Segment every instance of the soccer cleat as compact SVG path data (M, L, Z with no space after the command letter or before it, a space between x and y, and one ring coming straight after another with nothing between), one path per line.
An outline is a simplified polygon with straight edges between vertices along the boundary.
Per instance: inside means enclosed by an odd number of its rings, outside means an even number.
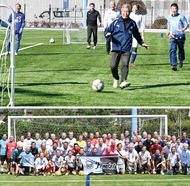
M123 89L130 86L132 84L129 82L124 81L120 84L120 88Z
M173 71L177 71L177 66L175 65L173 65L172 68Z
M162 171L159 172L161 173L159 174L164 175L164 172Z
M183 66L183 61L180 61L180 68L184 67Z
M18 52L15 52L16 57L18 54Z
M114 79L113 88L117 88L118 84L118 80Z
M133 63L130 64L131 67L135 67L137 65Z
M95 51L96 47L96 46L94 46L93 48Z
M89 49L91 48L89 44L86 48Z

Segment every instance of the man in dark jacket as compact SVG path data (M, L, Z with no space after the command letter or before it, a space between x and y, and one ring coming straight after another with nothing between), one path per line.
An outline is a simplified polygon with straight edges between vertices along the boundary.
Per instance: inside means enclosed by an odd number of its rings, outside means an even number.
M115 20L106 28L104 33L105 37L111 36L112 59L110 65L112 74L114 78L113 88L117 88L119 78L118 71L118 67L120 59L122 60L121 75L121 77L120 82L121 80L120 87L122 89L127 87L131 84L130 82L126 82L128 74L128 69L132 46L132 38L135 37L135 38L139 44L148 49L148 45L145 44L142 39L138 30L136 23L131 19L129 17L131 10L131 6L128 4L123 4L121 10L121 15L119 18Z
M98 30L97 19L99 19L100 25L101 27L101 18L100 13L96 10L95 9L95 5L94 3L90 3L89 6L90 6L90 10L87 13L87 18L86 22L87 28L87 40L88 44L87 49L90 49L91 47L91 36L93 32L93 40L94 44L93 49L96 49L97 39L97 32Z

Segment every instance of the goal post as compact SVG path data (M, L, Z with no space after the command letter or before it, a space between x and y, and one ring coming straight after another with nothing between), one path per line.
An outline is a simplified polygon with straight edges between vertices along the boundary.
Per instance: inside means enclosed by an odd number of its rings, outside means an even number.
M9 6L4 4L0 4L0 9L1 7L5 8L9 9L9 10L12 15L12 23L10 25L10 35L9 39L11 44L10 63L10 70L11 78L10 76L11 80L11 86L10 90L11 90L10 94L10 98L9 98L10 100L8 105L6 106L10 106L12 107L14 106L14 102L15 86L15 76L14 78L15 74L15 51L14 53L15 49L15 17L14 10Z
M138 118L139 122L142 122L148 126L150 122L154 127L151 127L152 133L154 130L158 132L161 137L165 134L168 134L168 119L167 115L87 115L79 115L71 116L8 116L8 136L14 136L17 140L21 135L25 135L27 132L31 132L34 137L34 133L40 133L41 137L47 132L56 134L56 136L60 136L63 131L67 133L71 130L74 131L75 137L85 131L91 133L98 131L102 134L107 133L124 133L125 130L132 130L132 118ZM141 127L141 131L147 129ZM159 118L160 122L157 122ZM151 131L146 131L148 133Z

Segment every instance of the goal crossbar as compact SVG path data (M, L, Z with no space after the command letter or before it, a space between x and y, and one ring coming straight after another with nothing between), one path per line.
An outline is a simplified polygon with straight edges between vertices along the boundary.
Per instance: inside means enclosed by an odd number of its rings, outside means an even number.
M68 116L8 116L8 136L12 135L11 134L11 122L12 120L25 119L83 119L87 118L85 119L106 118L163 118L165 122L164 128L165 130L165 134L168 134L168 116L166 115L82 115L78 116L74 115L75 116L72 115ZM160 133L162 133L162 127L164 126L160 125Z

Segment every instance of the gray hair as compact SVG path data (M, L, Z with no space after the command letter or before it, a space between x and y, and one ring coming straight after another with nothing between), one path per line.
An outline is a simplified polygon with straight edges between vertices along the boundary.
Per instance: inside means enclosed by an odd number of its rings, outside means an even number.
M131 11L131 5L126 3L124 3L121 8L121 9L126 8L130 9Z

